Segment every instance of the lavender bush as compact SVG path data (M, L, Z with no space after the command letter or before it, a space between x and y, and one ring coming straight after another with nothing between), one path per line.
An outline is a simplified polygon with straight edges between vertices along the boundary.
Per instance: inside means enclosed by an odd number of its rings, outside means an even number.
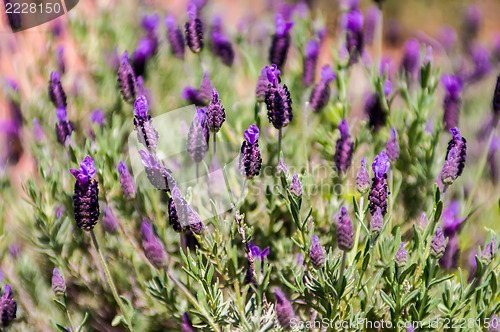
M500 331L500 262L497 239L500 235L499 139L500 91L498 44L479 44L482 16L478 7L466 8L457 33L447 25L434 38L417 33L390 53L383 49L383 27L386 1L340 1L338 15L327 12L327 22L337 21L337 29L326 30L318 8L308 2L266 2L266 11L233 27L217 1L192 0L177 11L167 11L156 2L118 2L100 7L90 22L83 19L85 3L55 25L46 46L49 56L35 54L37 66L26 71L40 80L24 75L2 79L10 118L0 124L7 142L0 152L0 327L8 331L306 331ZM73 52L84 66L77 70L68 59ZM21 172L21 159L33 167ZM73 42L61 49L64 38ZM388 31L393 41L398 31Z

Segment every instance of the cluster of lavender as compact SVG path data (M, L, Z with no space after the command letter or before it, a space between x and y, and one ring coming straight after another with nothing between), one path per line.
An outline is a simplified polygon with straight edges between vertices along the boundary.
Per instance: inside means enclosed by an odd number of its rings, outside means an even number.
M265 41L251 42L253 30L242 23L235 40L219 15L208 21L207 1L195 0L188 3L184 19L167 14L163 22L170 53L163 51L160 14L142 16L135 50L116 55L114 73L120 96L115 100L103 98L99 88L106 86L95 74L99 106L84 124L80 119L90 103L76 88L64 92L60 73L71 79L60 47L55 58L59 71L51 72L47 93L57 116L55 135L45 135L43 121L33 120L33 151L40 175L23 186L31 207L15 203L30 244L17 245L17 238L0 264L13 288L5 284L0 302L0 327L35 325L40 331L50 326L60 331L103 330L120 325L132 332L170 329L223 331L233 329L251 331L305 329L326 319L333 323L361 319L399 323L424 322L423 330L430 330L432 317L463 319L470 330L498 331L500 304L497 231L498 208L483 196L496 201L497 151L500 145L496 126L500 117L500 75L489 91L488 116L478 136L471 133L469 87L481 84L493 69L491 52L478 42L481 16L476 6L467 9L460 37L463 52L456 52L456 32L448 27L435 40L422 35L404 42L399 69L381 53L383 1L379 1L364 14L356 0L342 1L341 37L334 42L334 61L325 62L326 29L312 22L306 3L290 4L280 1L269 3L275 27ZM220 160L223 184L233 204L222 212L214 196L193 199L204 183L185 188L175 167L189 171L186 163L196 166L196 180L200 181L199 167L212 171ZM157 126L153 112L193 103L195 111L185 129ZM180 133L187 159L169 164L162 160L168 131ZM125 160L126 131L133 126L142 166L134 178ZM366 85L358 80L356 69L363 68L370 84L360 111L353 92ZM244 185L233 179L226 163L229 144L239 153L235 164ZM58 310L41 307L44 288L51 289ZM183 68L200 87L186 86L173 79ZM455 60L439 77L438 64L443 54ZM57 156L46 150L44 142L59 141ZM42 322L32 311L34 307L53 319ZM254 93L241 93L250 82L257 82ZM334 170L325 175L316 170L328 163ZM25 281L45 278L50 287ZM22 310L22 319L17 319L16 293ZM141 174L155 190L141 187ZM107 109L120 109L106 122ZM73 190L67 185L69 173L75 178ZM209 184L220 180L208 171ZM303 45L302 59L292 58ZM440 140L448 135L452 134L447 146ZM3 242L3 221L0 217L0 238ZM233 192L241 188L241 194L235 202ZM16 198L1 195L10 204ZM11 104L20 109L20 103L13 99ZM328 190L316 190L327 182ZM81 160L78 169L68 168ZM82 320L76 327L73 316ZM28 254L33 245L37 255ZM87 233L94 246L89 248ZM203 217L208 210L214 217Z

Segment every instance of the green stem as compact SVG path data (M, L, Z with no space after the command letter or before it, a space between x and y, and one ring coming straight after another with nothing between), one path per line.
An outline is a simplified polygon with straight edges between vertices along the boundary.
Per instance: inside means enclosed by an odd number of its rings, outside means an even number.
M134 331L132 325L131 319L128 316L128 312L125 307L118 294L110 273L109 269L107 265L94 233L92 229L90 232L93 243L101 261L109 286L111 289L114 298L124 316L125 323L130 331Z
M340 291L343 283L344 271L346 263L347 253L346 251L343 251L343 253L340 271L339 272L339 278L337 282L337 293L338 301L335 302L339 303L340 302L340 298L341 296Z
M65 296L65 302L66 306L65 311L67 317L71 330L72 331L76 331L74 332L78 331L76 330L73 323L69 312L67 308L67 303L66 294Z

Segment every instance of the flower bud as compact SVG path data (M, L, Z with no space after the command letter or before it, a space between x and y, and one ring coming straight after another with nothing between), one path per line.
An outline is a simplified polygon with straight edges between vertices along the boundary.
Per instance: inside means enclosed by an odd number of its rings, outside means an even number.
M408 256L408 255L403 242L401 242L400 246L395 255L395 260L396 264L398 267L402 267L406 265L407 264Z
M299 174L295 173L294 174L290 188L291 193L297 197L301 197L303 192L302 185L298 177L298 175Z
M65 281L59 270L55 267L53 271L52 282L52 288L54 292L57 296L63 295L64 294L66 290L66 286Z
M322 247L319 241L318 236L314 235L313 235L312 239L312 243L309 252L312 265L317 269L321 268L323 265L325 261L325 255Z
M291 321L295 318L295 314L292 305L282 292L278 288L275 292L276 300L276 313L280 326L285 330L290 329Z
M446 240L443 233L441 226L438 226L437 230L431 241L430 248L430 253L431 257L437 260L441 258L443 255L445 251L446 247Z
M339 249L343 251L348 252L353 249L354 239L354 229L352 221L349 216L346 208L343 205L341 208L340 214L337 214L337 222L338 220L337 229L337 240Z

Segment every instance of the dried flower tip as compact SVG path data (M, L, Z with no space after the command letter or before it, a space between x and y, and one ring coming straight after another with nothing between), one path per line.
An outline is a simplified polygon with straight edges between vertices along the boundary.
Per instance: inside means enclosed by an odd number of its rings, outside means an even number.
M52 278L52 288L54 292L57 296L60 296L64 294L66 290L66 286L65 281L59 270L56 268L54 268Z
M311 264L317 269L321 268L323 265L325 261L325 255L322 247L320 243L317 235L313 235L312 240L312 242L309 253L310 254Z
M339 249L343 251L349 252L353 248L354 240L354 229L352 221L349 216L346 208L343 205L341 208L340 214L337 215L337 219L338 223L337 226L337 240Z

